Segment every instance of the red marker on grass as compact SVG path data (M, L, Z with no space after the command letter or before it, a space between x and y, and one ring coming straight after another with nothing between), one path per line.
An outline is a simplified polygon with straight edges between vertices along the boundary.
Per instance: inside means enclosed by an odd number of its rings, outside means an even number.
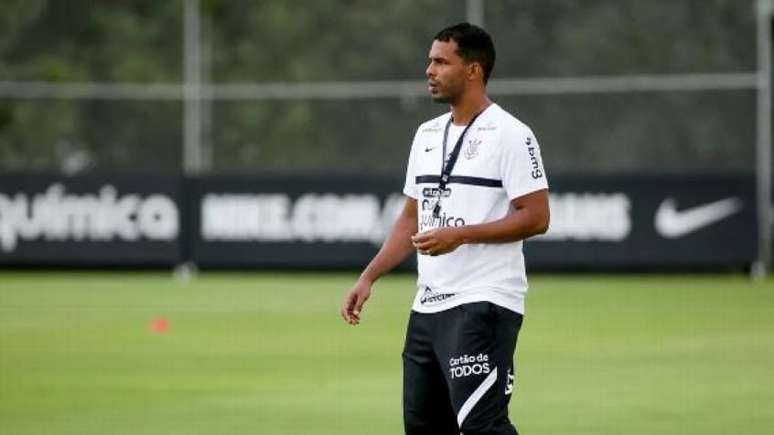
M149 326L151 332L157 334L166 334L169 330L170 325L168 320L165 318L159 318L152 320Z

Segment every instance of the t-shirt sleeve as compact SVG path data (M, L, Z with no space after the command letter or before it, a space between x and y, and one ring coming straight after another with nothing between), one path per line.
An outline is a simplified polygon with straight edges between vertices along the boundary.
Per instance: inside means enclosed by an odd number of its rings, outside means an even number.
M538 142L532 131L528 128L515 129L502 139L502 149L501 170L503 185L510 200L536 191L549 188Z
M419 191L416 182L416 174L415 151L417 138L419 130L418 130L413 139L407 165L406 175L403 193L408 196L415 199L419 198Z

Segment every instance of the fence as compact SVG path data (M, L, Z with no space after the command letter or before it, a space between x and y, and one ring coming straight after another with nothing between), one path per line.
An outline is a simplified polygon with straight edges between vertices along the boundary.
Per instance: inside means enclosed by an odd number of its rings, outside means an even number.
M486 24L499 44L498 66L489 88L494 99L530 124L539 136L550 173L757 173L760 264L770 263L770 2L731 2L717 9L667 5L642 7L633 2L581 7L543 1L497 2L493 1L443 2L395 2L391 9L377 10L355 3L350 10L329 16L316 9L309 13L287 6L253 6L253 13L187 0L144 12L168 17L160 26L148 26L147 33L166 41L140 62L128 53L112 76L145 76L147 81L76 81L7 80L0 82L0 96L6 108L0 116L0 167L7 170L60 170L69 173L99 169L145 170L196 173L345 170L378 172L388 176L402 173L410 137L418 122L444 110L427 101L422 80L404 80L421 74L430 30L466 18ZM239 38L238 31L269 28L287 15L300 24L296 28L285 25L281 34L254 32ZM619 49L627 38L643 38L636 50ZM49 5L40 15L47 20L58 6ZM296 56L315 68L293 67ZM273 36L260 45L243 42ZM312 50L325 51L321 60L308 52ZM91 14L103 20L110 10ZM367 44L377 45L374 57ZM158 82L156 77L178 79Z

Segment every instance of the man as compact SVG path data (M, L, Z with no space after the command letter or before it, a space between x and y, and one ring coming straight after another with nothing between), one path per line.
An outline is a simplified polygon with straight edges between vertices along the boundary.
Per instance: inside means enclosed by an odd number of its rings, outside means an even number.
M482 29L464 22L440 31L433 40L426 73L432 100L450 105L451 111L419 126L410 152L404 192L409 198L384 244L344 299L340 314L349 324L357 325L374 282L414 252L418 253L418 291L410 315L403 357L404 380L403 385L404 428L407 435L486 434L517 434L508 418L507 408L513 388L513 356L522 319L527 284L521 240L547 231L549 219L547 184L538 144L530 129L487 98L486 85L494 64L495 52L491 37Z

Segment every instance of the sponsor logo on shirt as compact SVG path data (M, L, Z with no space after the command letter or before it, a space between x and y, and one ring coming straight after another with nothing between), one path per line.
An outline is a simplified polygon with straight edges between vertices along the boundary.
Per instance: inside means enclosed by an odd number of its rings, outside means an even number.
M489 122L489 123L483 126L479 126L477 129L477 131L493 131L497 129L497 127L493 122Z
M439 303L444 301L456 295L456 293L448 293L436 292L430 288L431 287L426 286L423 294L419 301L423 305L430 305Z
M427 198L433 198L441 196L441 190L438 188L428 188L430 187L422 189L423 196ZM444 188L442 195L445 199L450 196L452 191L450 188Z
M455 227L464 226L466 223L464 218L451 215L448 215L444 212L437 216L437 217L433 215L432 210L434 203L426 199L422 201L422 208L424 212L419 223L420 227L420 231L430 228Z
M489 356L486 354L480 353L477 355L471 355L465 354L449 360L449 368L451 380L475 375L489 374L491 370L489 360Z
M439 121L435 121L431 126L426 127L421 130L422 133L436 133L441 131L442 127Z
M531 174L532 178L536 180L543 177L543 173L541 167L536 147L532 145L533 140L532 137L527 137L525 143L530 159L532 169Z

